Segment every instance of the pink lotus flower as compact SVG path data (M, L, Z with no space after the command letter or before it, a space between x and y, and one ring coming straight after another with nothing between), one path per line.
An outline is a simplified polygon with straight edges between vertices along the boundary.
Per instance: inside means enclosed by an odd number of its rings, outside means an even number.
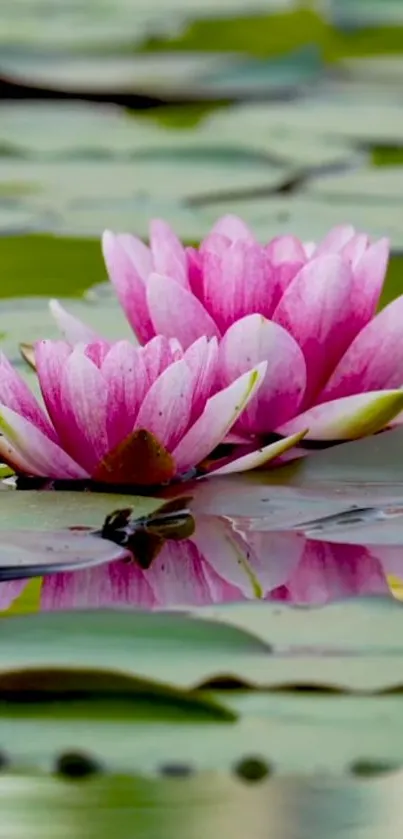
M4 356L0 357L0 428L4 436L0 438L0 456L19 473L58 479L91 479L109 483L145 485L159 484L184 475L207 458L224 438L260 385L265 374L266 362L261 363L212 395L218 367L218 348L216 339L201 338L183 352L176 341L157 336L141 349L125 341L109 344L102 342L73 346L63 342L41 341L35 346L35 362L47 414ZM264 463L296 443L298 436L289 438L224 466L229 471L239 471Z
M150 247L132 235L105 233L103 239L104 259L121 304L140 342L146 342L157 333L179 340L184 349L202 335L220 340L218 387L223 387L263 360L269 362L263 385L237 423L236 432L242 436L263 436L273 432L285 435L309 428L308 438L320 441L350 439L374 433L388 425L403 410L403 341L402 337L403 295L375 316L388 262L388 243L386 238L371 244L368 237L349 226L334 228L320 244L304 244L291 234L278 237L262 247L242 220L231 216L221 218L197 250L184 247L166 223L157 220L150 224Z

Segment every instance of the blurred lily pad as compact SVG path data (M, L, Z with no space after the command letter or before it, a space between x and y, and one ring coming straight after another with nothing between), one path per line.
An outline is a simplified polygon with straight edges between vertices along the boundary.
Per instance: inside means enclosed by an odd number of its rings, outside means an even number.
M18 491L10 489L1 493L0 533L14 527L23 530L49 531L66 527L92 527L100 529L106 516L118 508L133 507L134 515L140 517L155 511L161 504L160 499L149 497L89 492L59 491L61 492L26 490Z
M113 100L118 96L133 94L144 96L152 96L168 101L184 99L209 100L224 98L242 98L263 93L267 96L297 92L306 84L317 79L324 68L318 51L314 45L278 58L250 57L226 51L221 54L209 50L203 51L210 44L205 40L193 51L155 52L146 52L131 54L89 54L85 56L72 54L48 53L43 57L39 54L9 55L2 59L2 68L13 81L21 84L54 91L67 91L71 94L81 93L89 98L100 94Z
M403 188L403 166L391 166L383 169L376 168L353 172L323 175L317 178L312 179L308 185L309 191L326 199L348 201L360 200L367 203L371 202L379 207L380 203L393 205L400 202Z

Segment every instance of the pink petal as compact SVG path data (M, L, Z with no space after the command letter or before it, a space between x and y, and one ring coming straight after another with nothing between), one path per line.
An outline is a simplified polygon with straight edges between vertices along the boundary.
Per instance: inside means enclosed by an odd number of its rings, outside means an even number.
M141 352L127 341L120 341L113 345L103 362L101 371L107 390L107 406L106 411L109 448L113 449L130 434L133 429L140 405L145 395L148 383L144 361Z
M112 345L110 342L105 341L101 340L87 344L83 348L85 356L90 359L97 368L100 369Z
M166 608L210 604L212 600L209 587L204 574L204 562L195 545L189 539L181 542L166 542L159 554L153 561L147 573L147 580L160 607Z
M170 226L164 221L156 219L150 222L150 242L155 272L164 275L168 276L180 283L184 288L188 288L187 269L187 258L185 250L182 244Z
M220 344L219 353L220 375L222 384L226 385L261 361L268 361L266 376L258 394L243 413L238 424L238 430L244 433L263 434L270 432L280 424L296 414L302 401L306 384L306 365L302 351L291 335L279 325L268 320L257 313L243 318L232 325L225 334Z
M149 316L146 298L146 288L143 279L126 251L127 243L121 244L118 237L107 230L103 235L102 242L103 255L109 276L115 287L116 293L128 320L140 341L145 344L155 333Z
M277 432L283 435L293 434L308 428L306 439L332 441L357 439L364 436L374 434L386 427L403 409L403 390L385 390L353 395L314 406L278 428Z
M208 474L212 476L224 475L248 471L263 467L272 460L280 456L289 450L294 448L306 435L306 429L303 430L261 448L240 456L236 456L217 468L212 467Z
M238 590L238 599L241 595L251 598L259 595L260 585L256 579L248 561L248 549L242 540L241 536L234 531L229 520L215 516L198 516L196 530L191 540L197 547L206 562L220 578L232 587Z
M168 366L183 356L183 353L176 339L169 339L162 335L158 335L151 340L143 347L138 350L144 364L147 387L148 389L153 383Z
M84 479L89 475L57 445L27 420L10 409L0 405L0 430L11 444L12 448L22 460L32 464L32 474L55 479Z
M27 585L27 580L23 579L19 580L5 581L0 582L0 612L7 610L12 605L13 601L17 599Z
M296 237L291 235L282 235L271 240L265 247L266 252L271 262L276 266L286 263L300 263L304 264L306 261L306 256L304 247L300 240Z
M387 239L383 239L368 248L362 257L358 259L354 266L354 276L350 302L352 318L351 327L354 332L354 337L360 332L373 317L376 311L381 293L387 269L389 253L389 243Z
M336 367L319 397L320 401L327 401L361 392L401 387L403 383L403 295L391 303L363 328L348 348Z
M42 431L46 435L51 439L56 440L56 434L49 421L28 386L8 361L4 354L0 352L0 402L23 416Z
M337 226L330 230L323 240L318 244L314 253L315 257L329 253L339 253L356 234L355 228L351 225L340 225L342 226Z
M212 232L220 235L228 237L231 241L235 241L241 239L251 242L256 242L255 238L251 230L243 220L235 215L228 214L222 217L217 221L212 229Z
M119 234L117 237L120 245L122 246L137 272L144 282L146 281L148 276L153 271L153 261L150 248L140 239L130 234Z
M49 301L49 308L54 319L58 327L64 338L68 343L73 345L77 343L88 343L99 340L98 334L83 322L71 314L56 300Z
M217 378L218 359L219 355L217 340L214 338L209 341L206 337L202 337L188 348L184 355L184 359L191 373L192 377L193 390L191 420L194 421L199 415L204 407L206 400L210 396Z
M245 530L243 535L248 551L249 562L254 573L260 582L263 597L273 589L285 583L297 567L303 555L305 543L305 538L298 532L257 531L253 530Z
M60 416L60 398L62 377L64 366L72 352L71 346L67 343L63 341L56 341L44 340L38 341L35 345L35 362L39 381L43 398L50 417L53 423L57 422Z
M119 561L111 564L73 572L59 573L45 577L42 585L41 598L41 611L48 611L64 609L100 608L126 606L136 607L149 609L155 606L156 601L145 575L135 562L124 562Z
M17 474L30 475L36 475L36 465L30 461L27 456L23 457L11 444L6 437L0 435L0 459L14 470Z
M228 387L213 396L207 401L204 411L187 432L173 452L173 456L176 463L177 473L180 474L195 466L210 454L223 440L261 384L266 371L267 364L263 363L254 369L240 377Z
M211 232L203 241L200 246L200 255L202 256L206 253L212 253L220 257L228 250L232 243L232 239L218 233Z
M153 434L162 445L170 451L176 446L189 424L191 412L193 387L190 372L184 360L180 360L168 367L156 380L146 395L140 407L135 426L138 429L145 429Z
M166 276L152 274L147 285L147 301L153 326L156 333L162 334L169 338L177 337L185 350L198 338L204 335L208 337L219 337L218 328L199 300L189 291L179 285L179 283Z
M106 414L108 399L107 387L103 376L99 369L85 356L81 349L77 347L67 360L63 370L61 393L61 403L59 417L55 419L55 424L65 447L88 472L92 473L109 449Z
M229 602L234 602L242 600L246 596L240 589L233 585L225 578L221 577L211 565L205 560L203 567L203 573L209 590L210 598L210 602L219 604Z
M326 603L340 598L387 594L388 588L382 566L378 559L372 556L365 547L351 546L347 544L337 545L307 540L303 557L300 563L286 584L291 596L291 601L295 603L314 604Z
M190 290L197 297L201 297L203 293L203 282L202 261L202 257L200 253L197 249L190 247L186 248L187 262L187 271Z
M272 240L266 245L265 250L271 264L276 269L272 273L271 279L272 289L272 294L270 310L267 312L267 316L271 316L288 286L307 261L304 247L300 240L293 236L289 235L279 236Z
M218 575L234 588L238 587L238 598L240 593L247 598L263 597L267 591L285 582L300 560L305 542L304 537L297 533L281 533L249 531L242 532L242 520L223 518L212 516L199 516L195 533L192 539L205 559Z
M206 309L210 312L222 333L236 320L249 314L256 313L267 315L272 311L272 299L275 287L271 281L271 267L264 250L258 245L250 245L242 241L236 241L220 257L210 252L204 254L203 262L204 298Z
M365 234L356 234L340 249L340 254L345 260L349 261L354 269L359 261L364 255L367 249L370 245L369 237Z
M353 284L353 276L351 270L338 255L332 254L313 259L305 265L287 288L273 316L273 320L281 325L291 333L304 353L307 369L307 383L304 404L309 405L356 334L357 328L356 318L351 308L351 295Z

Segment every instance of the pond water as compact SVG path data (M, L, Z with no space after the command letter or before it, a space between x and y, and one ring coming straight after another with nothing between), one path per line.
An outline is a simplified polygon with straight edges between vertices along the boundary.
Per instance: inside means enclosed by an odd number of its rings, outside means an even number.
M4 469L0 486L0 801L0 837L109 837L153 839L249 836L253 839L396 839L400 836L403 753L403 617L399 600L403 600L403 430L399 429L320 451L271 471L173 485L148 495L14 484ZM222 214L242 215L262 242L287 231L309 241L321 239L331 227L348 221L373 237L390 236L392 254L380 306L403 292L403 17L401 0L320 0L304 4L290 0L147 0L102 0L88 5L72 0L3 0L0 15L0 347L37 392L36 376L21 356L20 345L60 335L47 306L55 297L106 338L134 338L106 279L99 239L104 228L147 236L150 217L165 217L187 244L198 242ZM108 515L130 509L111 525Z

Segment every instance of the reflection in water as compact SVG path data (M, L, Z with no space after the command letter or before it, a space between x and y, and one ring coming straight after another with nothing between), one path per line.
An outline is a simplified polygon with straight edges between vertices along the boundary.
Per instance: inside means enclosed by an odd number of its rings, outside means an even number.
M122 561L74 572L57 573L44 579L41 592L41 608L47 610L90 607L129 606L151 609L193 606L255 598L306 604L321 604L335 599L360 595L384 594L388 592L387 573L397 574L400 561L400 548L338 544L307 539L301 532L260 531L256 529L256 521L225 517L199 516L194 535L181 541L166 541L148 570L143 570L133 561ZM6 609L24 588L24 581L0 583L0 608Z

